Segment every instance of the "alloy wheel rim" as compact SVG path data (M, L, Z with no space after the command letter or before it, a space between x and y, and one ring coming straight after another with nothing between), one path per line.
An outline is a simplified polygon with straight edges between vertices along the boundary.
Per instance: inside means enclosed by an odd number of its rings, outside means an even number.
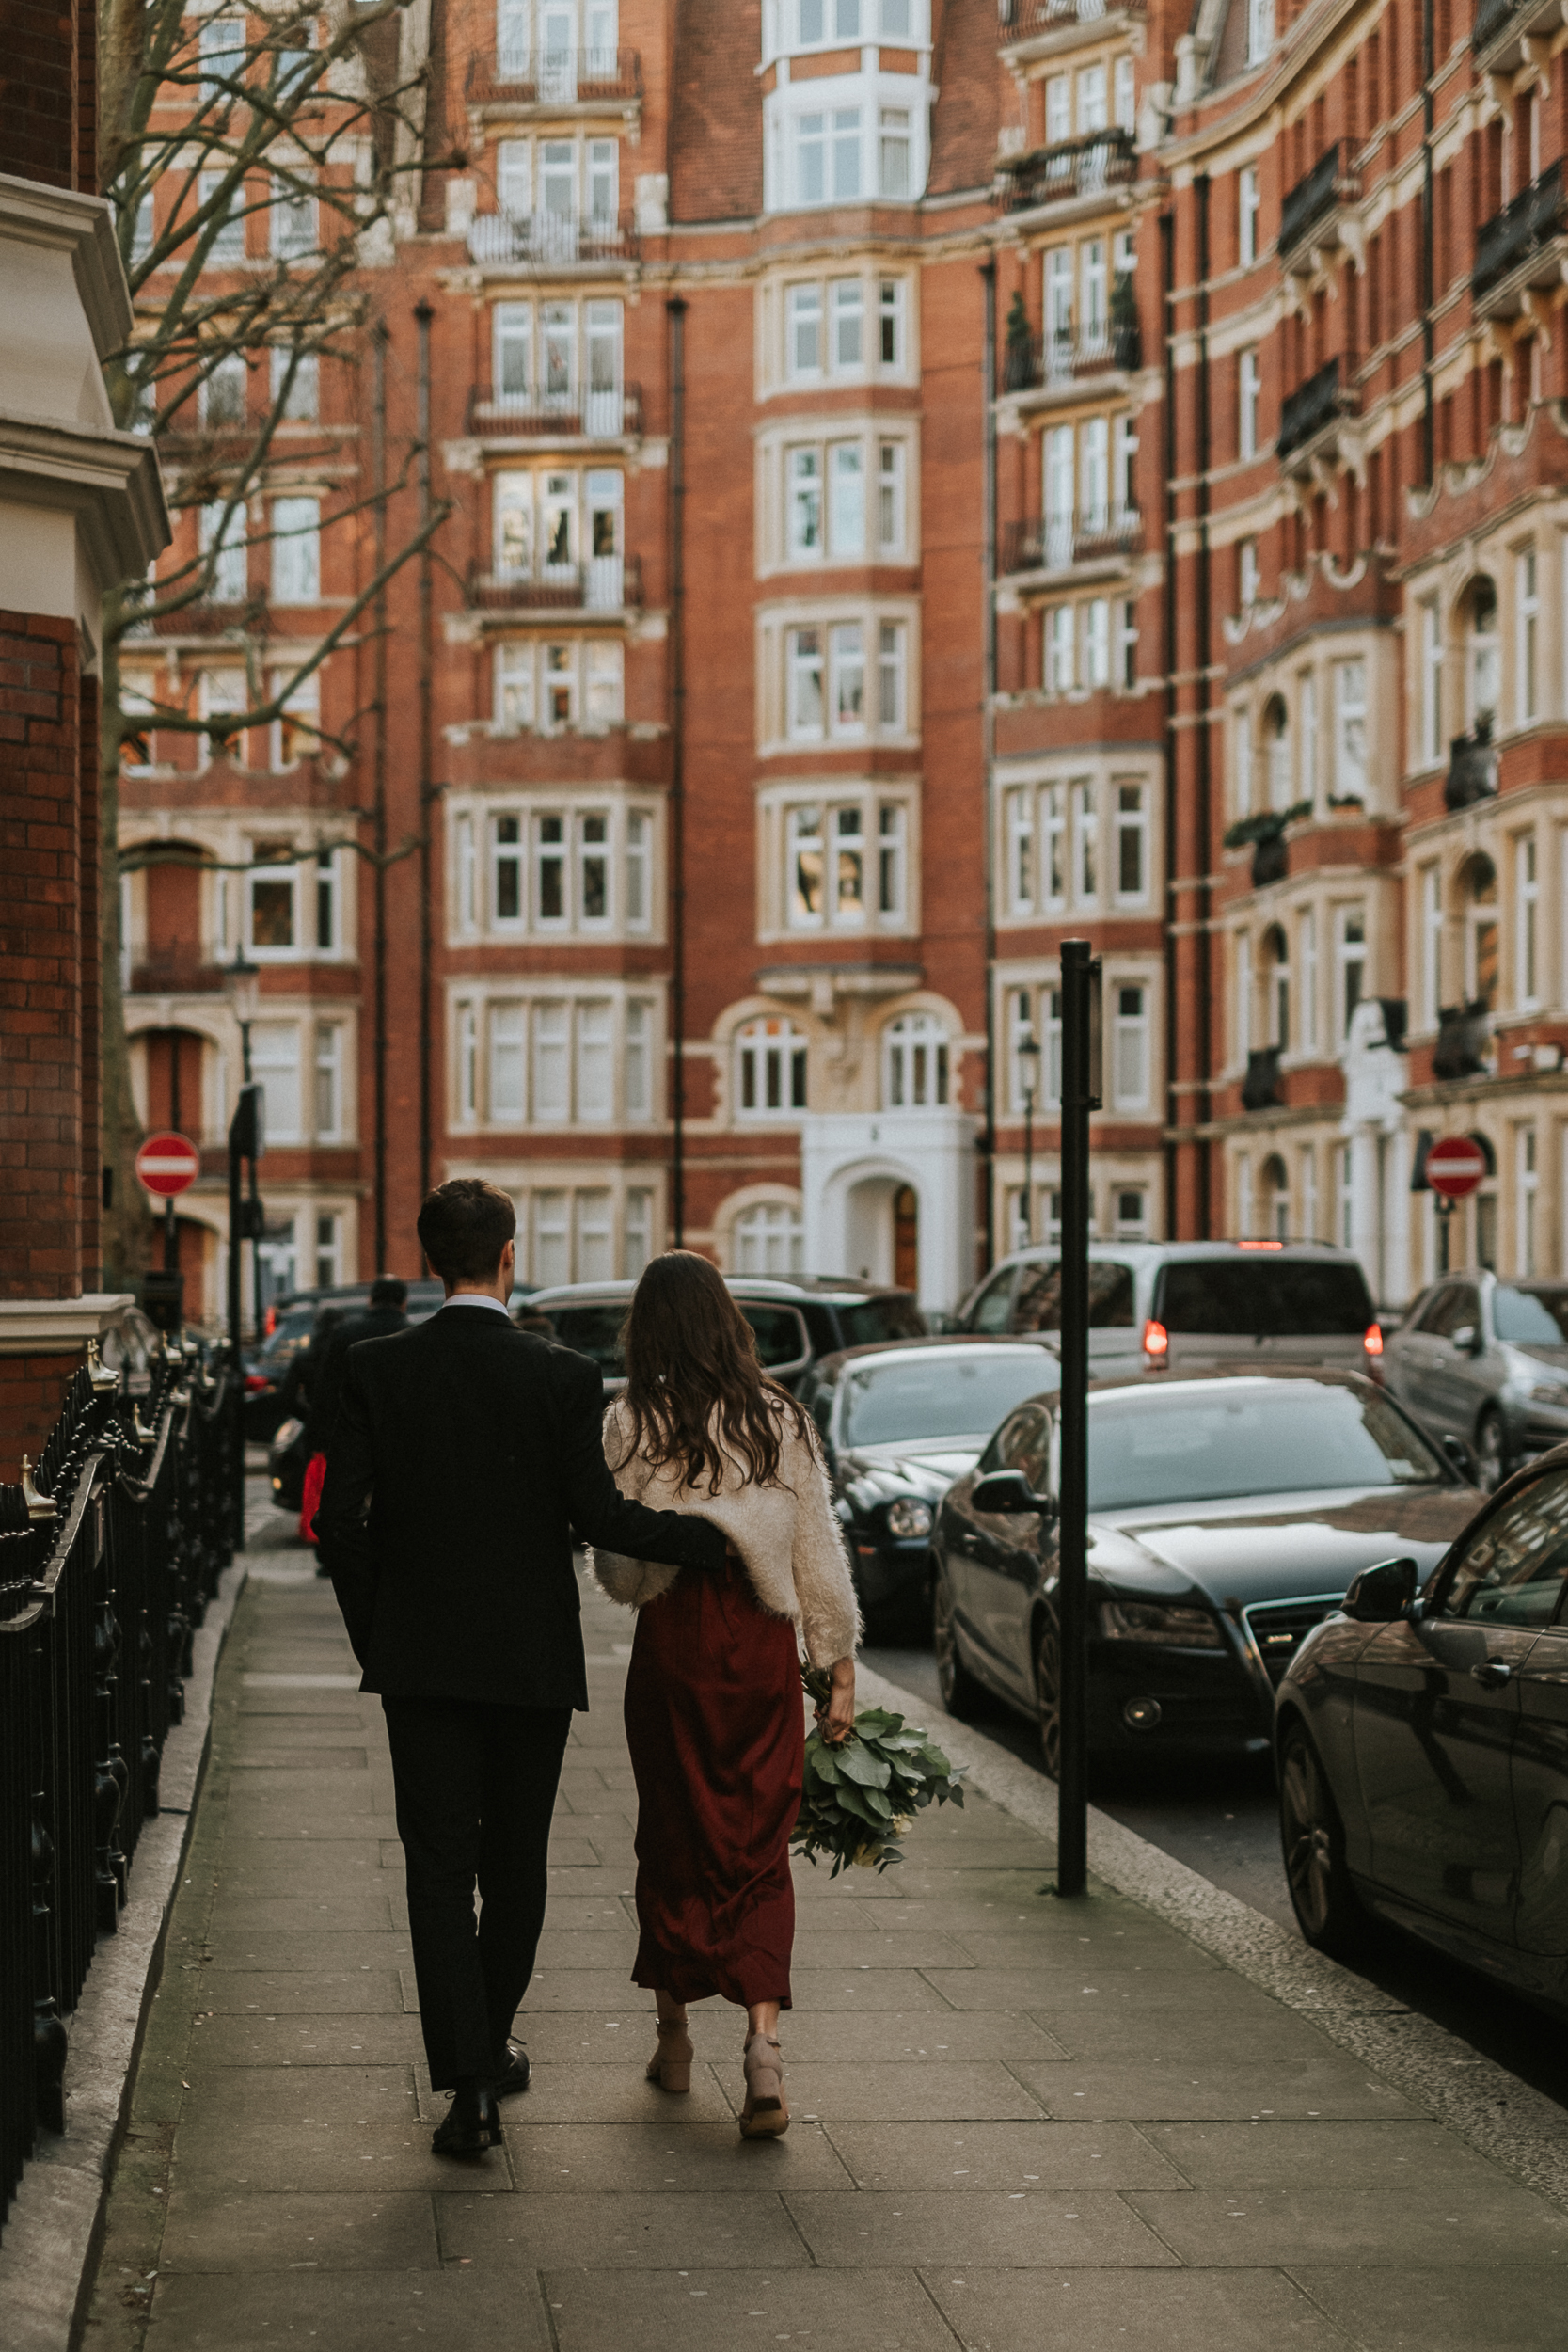
M1296 1742L1287 1756L1281 1774L1281 1799L1285 1823L1284 1848L1288 1880L1298 1915L1312 1932L1320 1935L1327 1927L1330 1913L1333 1868L1333 1843L1315 1760L1303 1742Z
M1059 1779L1061 1739L1060 1704L1060 1647L1058 1631L1053 1622L1043 1623L1036 1644L1036 1688L1040 1739L1046 1772L1053 1779Z
M1494 1491L1502 1480L1502 1439L1500 1423L1490 1414L1483 1421L1477 1434L1477 1450L1483 1486L1486 1491Z
M956 1679L956 1645L951 1618L951 1600L943 1580L939 1574L935 1581L932 1615L932 1639L940 1692L945 1707L952 1697Z

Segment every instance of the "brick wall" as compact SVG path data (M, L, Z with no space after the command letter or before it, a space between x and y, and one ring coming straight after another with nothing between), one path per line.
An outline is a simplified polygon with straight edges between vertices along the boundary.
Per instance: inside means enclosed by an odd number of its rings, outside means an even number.
M96 194L96 27L93 8L82 0L12 0L5 11L4 66L0 72L0 168L50 185Z
M0 1358L0 1482L14 1484L20 1479L22 1454L26 1454L35 1464L62 1410L66 1391L80 1360L74 1354L46 1353Z
M96 798L84 807L83 769L93 778L93 730L84 729L75 628L71 620L0 612L0 1014L6 1037L0 1070L0 1296L65 1299L96 1283L96 1214L84 1214L96 1193L98 1035L96 971L97 882Z

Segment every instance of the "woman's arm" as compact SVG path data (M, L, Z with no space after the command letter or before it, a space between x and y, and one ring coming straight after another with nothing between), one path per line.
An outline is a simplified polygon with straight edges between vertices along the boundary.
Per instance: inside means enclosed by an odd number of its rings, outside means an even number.
M807 1654L813 1665L849 1669L852 1692L852 1661L861 1638L862 1629L848 1557L824 1466L812 1444L797 1436L788 1445L787 1477L796 1499L795 1529L791 1565Z
M855 1661L850 1656L835 1661L831 1669L832 1689L827 1706L816 1710L816 1718L828 1745L841 1746L853 1730L855 1715Z

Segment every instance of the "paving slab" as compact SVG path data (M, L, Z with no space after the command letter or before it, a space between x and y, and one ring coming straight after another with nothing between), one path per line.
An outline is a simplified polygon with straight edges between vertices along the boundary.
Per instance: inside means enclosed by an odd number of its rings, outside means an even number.
M1062 2122L1040 2120L997 2122L962 2121L856 2123L840 2120L836 2103L829 2137L860 2188L952 2193L1052 2191L1083 2184L1099 2192L1134 2187L1180 2188L1183 2175L1137 2131L1126 2123Z
M507 2149L519 2187L532 2193L569 2188L611 2194L681 2192L755 2195L797 2186L842 2198L851 2185L848 2173L821 2125L793 2122L787 2136L773 2141L742 2141L733 2120L721 2124L671 2119L656 2124L631 2122L614 2129L585 2124L509 2127ZM451 2167L444 2167L446 2187L451 2187Z
M1046 2014L1061 2010L1081 2012L1092 2006L1118 2012L1174 2010L1184 2014L1210 2008L1226 2015L1267 2014L1268 1997L1238 1982L1230 1972L1219 1967L1166 1967L1161 1960L1144 1967L1069 1967L934 1969L925 1973L933 1991L956 2007L1030 2010Z
M1043 2115L1041 2105L1000 2061L968 2063L914 2059L881 2063L849 2060L800 2063L793 2055L793 2037L784 2046L787 2092L793 2112L829 2115L837 2122L876 2118L896 2125L906 2119L1033 2119Z
M424 2194L258 2193L248 2189L181 2187L171 2195L162 2257L164 2274L240 2272L250 2273L344 2269L399 2272L413 2269L439 2270L441 2261L432 2199Z
M350 1972L300 1971L278 1973L207 1969L203 1971L203 2005L216 2013L279 2015L289 2012L352 2016L388 2011L404 2007L402 1988L396 1970L375 1970L364 1965Z
M553 2352L549 2324L532 2281L472 2269L366 2271L331 2269L250 2273L240 2295L227 2274L185 2275L160 2281L155 2305L156 2343L196 2352L276 2352L280 2342L321 2341L336 2352L379 2352L387 2344L461 2346L505 2345L507 2352Z
M1494 2168L1439 2126L1423 2121L1287 2121L1259 2118L1256 2122L1150 2123L1147 2137L1195 2187L1292 2187L1307 2179L1324 2187L1383 2191L1418 2185L1433 2197L1447 2196L1465 2205L1473 2193L1484 2197L1497 2183Z
M955 2352L954 2333L913 2271L884 2266L830 2272L781 2267L773 2271L739 2275L715 2270L650 2269L637 2280L634 2310L624 2273L568 2269L544 2273L542 2284L559 2352L771 2352L780 2340L830 2352Z
M725 2093L718 2072L699 2058L692 2068L690 2091L669 2095L644 2076L643 2032L631 2041L626 2054L631 2062L613 2066L559 2058L545 2062L531 2026L527 2037L535 2072L529 2090L505 2103L504 2122L508 2136L545 2125L598 2124L721 2123L731 2130L743 2088L739 2059L722 2071L734 2078L735 2103ZM420 2112L432 2126L447 2113L448 2094L432 2092L422 2069L420 2073Z
M827 2269L856 2265L875 2244L877 2261L888 2265L965 2261L1018 2268L1087 2264L1103 2266L1173 2265L1178 2258L1120 2196L1096 2190L982 2192L863 2191L852 2198L784 2191L787 2205L816 2264Z
M1159 2352L1348 2352L1352 2340L1314 2304L1310 2292L1275 2270L1185 2271L1166 2268L1137 2272L996 2270L967 2264L922 2272L922 2280L961 2344L976 2352L1040 2352L1043 2345L1070 2347L1070 2352L1127 2352L1131 2344L1155 2345Z
M721 2197L685 2193L607 2196L557 2191L506 2199L447 2194L436 2198L435 2208L444 2260L471 2260L477 2268L497 2263L515 2273L516 2266L624 2271L670 2266L709 2269L805 2268L811 2259L777 2193L767 2189Z
M1301 2287L1363 2352L1555 2352L1564 2339L1564 2280L1561 2267L1524 2261L1439 2268L1396 2262L1349 2272L1342 2267L1296 2266L1291 2273Z
M1493 2168L1486 2183L1467 2182L1463 2195L1420 2187L1244 2189L1232 2195L1193 2189L1174 2194L1129 2192L1128 2202L1184 2264L1304 2266L1333 2262L1351 2267L1377 2266L1383 2260L1419 2265L1494 2265L1513 2257L1528 2264L1558 2264L1568 2290L1568 2217Z
M193 2035L193 2048L187 2052L183 2080L190 2093L182 2103L182 2125L232 2116L238 2103L246 2121L306 2126L326 2122L355 2125L392 2122L407 2130L420 2119L413 2060L378 2066L362 2064L358 2055L349 2063L250 2068L240 2085L233 2080L233 2070Z
M1176 2119L1241 2120L1295 2116L1304 2119L1413 2117L1418 2112L1401 2094L1336 2053L1321 2060L1282 2058L1229 2065L1222 2059L1147 2059L1121 2065L1106 2061L1018 2062L1014 2072L1050 2115L1152 2121Z

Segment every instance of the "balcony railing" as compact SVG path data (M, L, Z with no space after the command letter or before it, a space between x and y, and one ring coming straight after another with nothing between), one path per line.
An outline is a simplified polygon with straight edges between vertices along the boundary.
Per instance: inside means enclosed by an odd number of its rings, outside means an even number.
M1009 524L1004 533L1002 568L1004 574L1064 570L1075 564L1093 562L1127 553L1142 546L1143 519L1137 509L1087 510L1069 517L1034 518Z
M1343 167L1347 159L1345 142L1336 140L1323 152L1310 169L1287 194L1282 203L1278 250L1282 258L1302 242L1345 198L1359 195L1359 183Z
M1141 335L1136 320L1124 325L1102 327L1082 335L1069 330L1032 336L1009 336L1004 350L1003 389L1009 394L1062 384L1116 370L1135 371L1141 366Z
M1478 731L1452 739L1444 792L1445 805L1451 811L1463 809L1498 794L1498 755L1489 731Z
M1339 378L1339 358L1336 356L1288 396L1283 404L1275 451L1281 460L1311 441L1318 434L1338 418L1354 410L1356 396L1353 388L1341 389Z
M1281 1048L1276 1045L1249 1051L1242 1092L1243 1106L1246 1111L1253 1112L1278 1105L1281 1100L1278 1084Z
M239 1536L244 1496L239 1380L223 1352L185 1346L155 1359L147 1393L133 1402L125 1376L92 1368L77 1372L29 1487L0 1484L0 2217L41 2127L59 2135L67 2129L62 2079L69 2048L66 2018L76 2007L100 1938L115 1934L128 1894L140 1827L160 1813L160 1767L168 1728L182 1720L193 1638ZM77 2099L103 2094L103 2053L84 2049L72 2067Z
M500 103L556 105L595 102L626 103L641 98L641 58L638 50L605 47L582 49L531 49L522 46L475 54L470 59L467 80L467 98L471 104Z
M595 557L584 564L550 564L532 574L471 570L467 582L467 602L471 610L516 612L531 611L608 612L641 608L642 587L640 556Z
M1488 1005L1483 997L1463 1006L1440 1009L1438 1034L1433 1061L1433 1076L1441 1082L1489 1074L1491 1027Z
M1120 129L1109 129L1006 160L1002 167L1003 181L1000 200L1007 212L1028 210L1073 198L1099 194L1131 183L1136 175L1137 157L1133 133Z
M1521 10L1525 0L1481 0L1473 27L1471 44L1473 53L1479 54L1490 45L1513 14Z
M1000 0L999 20L1002 43L1006 45L1072 23L1086 24L1103 22L1108 16L1123 14L1144 15L1148 0Z
M485 398L477 389L470 393L467 428L470 437L553 436L605 439L640 435L643 428L641 387L633 383L613 389L574 389L562 393L502 394Z
M223 993L225 966L202 959L198 951L160 950L131 965L128 989L129 993L153 995L214 994Z
M203 599L168 610L155 612L145 620L135 625L133 634L162 637L214 636L242 631L256 635L270 635L272 627L269 605L265 596L256 596L244 602Z
M1472 294L1478 300L1564 231L1563 166L1560 158L1478 230L1472 276Z
M546 211L523 215L502 213L478 215L470 224L467 240L471 258L477 264L526 264L565 268L580 263L633 259L639 247L633 215L576 215Z

